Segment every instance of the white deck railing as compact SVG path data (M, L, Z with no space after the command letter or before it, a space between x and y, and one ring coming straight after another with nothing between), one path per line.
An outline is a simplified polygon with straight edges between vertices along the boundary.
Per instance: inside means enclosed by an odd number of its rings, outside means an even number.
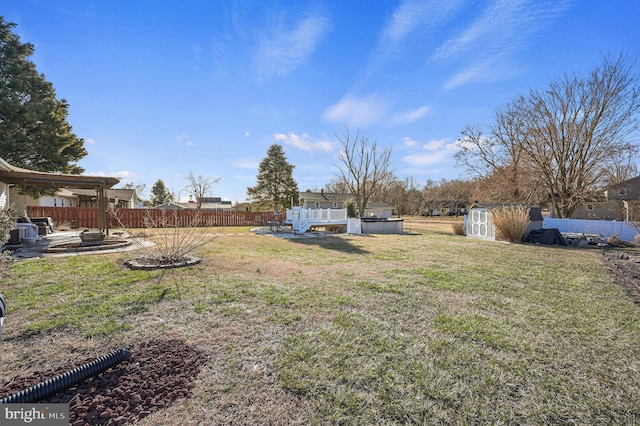
M303 233L310 229L313 226L318 226L336 224L347 224L347 216L346 209L308 209L297 207L286 211L286 223L291 224L294 232Z

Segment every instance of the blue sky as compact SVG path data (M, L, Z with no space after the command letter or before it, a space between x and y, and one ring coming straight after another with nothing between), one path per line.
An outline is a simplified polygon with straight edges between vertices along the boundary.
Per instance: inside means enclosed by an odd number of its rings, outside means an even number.
M394 173L401 179L411 175L420 185L430 180L465 178L465 173L454 164L455 141L466 126L489 124L495 110L519 94L546 87L551 80L569 73L586 73L601 62L602 54L640 53L640 3L636 1L505 0L501 1L421 0L243 1L1 0L0 15L19 26L15 30L23 42L34 43L37 52L30 58L70 106L69 120L75 134L84 139L88 154L79 164L87 174L117 176L125 183L146 184L146 195L158 178L184 199L187 173L220 179L211 195L239 201L246 200L246 188L255 185L258 165L273 142L283 146L300 190L322 187L335 176L339 141L346 128L393 149Z

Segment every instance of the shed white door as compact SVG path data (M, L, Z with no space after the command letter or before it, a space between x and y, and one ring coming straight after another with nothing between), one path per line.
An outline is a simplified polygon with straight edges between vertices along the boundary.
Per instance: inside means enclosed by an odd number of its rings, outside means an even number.
M472 225L472 235L478 237L484 238L488 237L489 222L488 217L488 211L477 209L473 209L472 212L472 219L471 217Z

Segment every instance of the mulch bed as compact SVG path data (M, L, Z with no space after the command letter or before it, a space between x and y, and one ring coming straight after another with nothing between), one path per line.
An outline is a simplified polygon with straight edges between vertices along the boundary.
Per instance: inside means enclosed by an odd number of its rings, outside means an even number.
M624 287L628 294L639 307L640 305L640 254L632 252L614 251L603 251L602 256L603 265L616 282Z
M130 359L122 362L100 374L77 385L41 403L68 403L70 412L69 424L74 425L120 425L132 423L166 407L179 398L191 398L195 380L206 359L204 355L181 340L173 339L151 341L142 343L139 348L132 350ZM15 393L92 361L90 359L71 366L62 367L56 370L37 372L30 376L14 378L0 389L0 398L6 397Z

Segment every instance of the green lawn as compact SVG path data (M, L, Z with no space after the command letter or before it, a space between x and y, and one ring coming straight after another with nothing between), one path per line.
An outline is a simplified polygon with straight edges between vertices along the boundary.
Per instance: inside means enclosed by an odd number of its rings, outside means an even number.
M4 337L16 353L3 354L0 376L14 374L35 361L23 351L33 342L54 333L113 342L134 340L141 332L182 334L204 347L222 344L225 354L216 365L216 377L203 374L200 392L184 406L205 410L232 410L209 393L224 392L225 401L245 402L248 393L260 398L271 382L251 376L246 367L251 363L267 370L281 393L304 408L305 422L324 424L640 424L640 309L603 270L598 249L583 250L486 242L453 236L446 226L415 222L405 225L420 235L343 236L292 241L242 232L220 236L197 253L205 259L201 265L167 273L130 271L121 267L122 257L107 255L43 259L19 262L5 272L0 284L9 306ZM162 313L174 319L149 332L149 322ZM266 423L287 423L286 419L271 418L267 402L261 418ZM225 339L221 331L233 330L236 337Z

